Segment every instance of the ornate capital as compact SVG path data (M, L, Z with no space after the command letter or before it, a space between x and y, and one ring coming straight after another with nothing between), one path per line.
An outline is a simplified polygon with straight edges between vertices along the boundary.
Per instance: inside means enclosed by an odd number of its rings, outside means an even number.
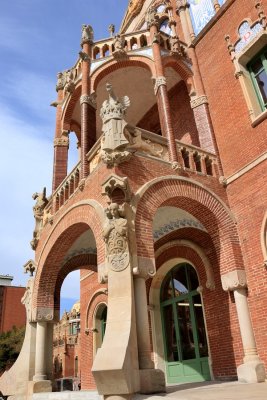
M91 25L82 25L82 33L81 46L82 46L86 43L92 44L94 39L94 34L93 29Z
M186 7L188 7L188 3L187 0L178 0L176 1L177 9L178 13L182 12L181 11L185 10Z
M63 131L61 137L57 138L54 139L54 147L59 146L65 147L69 147L69 132L67 131Z
M133 269L133 273L136 277L140 277L146 279L152 277L156 274L156 271L155 260L153 259L142 257L138 257L138 266L134 268Z
M163 76L159 76L161 77L157 77L155 80L154 91L155 95L156 95L160 86L162 85L166 86L167 84L166 78Z
M243 289L247 287L247 283L246 274L245 270L235 270L228 273L221 275L221 280L223 289L226 291L233 291L237 289L243 288Z
M200 96L191 100L190 103L192 109L193 109L203 104L208 104L208 101L207 96L203 95L204 96Z
M54 317L54 309L50 307L45 307L47 308L41 307L36 310L36 318L37 322L45 322L52 321Z
M80 104L86 103L90 105L91 106L96 109L97 108L96 97L96 93L94 92L90 95L82 95L80 98Z

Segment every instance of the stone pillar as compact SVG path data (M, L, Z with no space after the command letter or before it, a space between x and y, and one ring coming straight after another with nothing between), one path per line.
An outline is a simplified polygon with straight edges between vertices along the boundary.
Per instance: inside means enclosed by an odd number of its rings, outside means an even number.
M162 135L167 138L169 158L174 168L178 168L178 158L177 151L171 117L169 100L168 97L166 77L164 75L164 70L162 61L161 57L160 40L160 33L158 30L158 20L156 17L155 10L149 9L146 17L151 39L153 54L155 65L156 72L155 83L155 88L154 88L157 99L159 113Z
M247 299L247 284L245 270L235 270L221 276L223 289L226 291L233 291L236 305L238 319L244 354L243 363L242 365L238 366L237 370L238 380L244 382L251 383L264 382L266 377L264 365L259 358L257 351L256 345Z
M147 299L146 280L155 274L155 265L153 261L149 259L138 257L138 268L133 270L134 276L134 289L135 299L136 321L139 366L140 378L140 392L146 394L150 393L163 392L165 391L165 377L161 370L154 369L154 363L151 359L151 354L152 350L151 347L149 329L148 308Z
M39 381L46 380L47 377L46 372L46 344L47 326L47 322L37 322L36 341L36 349L35 370L35 374L33 378L34 381Z
M82 48L82 52L79 53L82 59L82 94L80 99L81 109L81 180L85 179L89 173L89 163L86 156L89 150L90 146L90 124L89 126L90 118L90 65L93 40L93 28L89 25L83 25L82 30L82 40L81 44Z

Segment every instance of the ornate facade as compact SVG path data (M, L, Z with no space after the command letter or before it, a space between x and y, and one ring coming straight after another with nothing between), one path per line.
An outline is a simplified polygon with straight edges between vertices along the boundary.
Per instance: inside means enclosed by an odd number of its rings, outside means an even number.
M43 192L35 198L43 204L34 211L36 222L34 238L36 272L28 287L27 305L29 309L26 337L22 353L24 357L24 371L20 374L21 358L10 372L0 380L0 389L4 394L29 396L39 391L51 391L53 378L53 327L59 320L60 290L63 280L73 270L81 269L80 371L82 389L95 389L107 398L129 399L133 393L161 393L169 383L237 379L247 382L264 382L267 363L266 310L266 276L267 242L266 186L267 48L266 19L267 1L227 0L201 0L197 2L183 0L131 1L119 33L111 24L109 39L95 42L92 26L82 26L81 52L75 66L57 75L57 100L51 104L57 106L52 194L48 199ZM69 134L76 134L79 146L80 162L67 174ZM8 384L12 375L17 377L17 386Z

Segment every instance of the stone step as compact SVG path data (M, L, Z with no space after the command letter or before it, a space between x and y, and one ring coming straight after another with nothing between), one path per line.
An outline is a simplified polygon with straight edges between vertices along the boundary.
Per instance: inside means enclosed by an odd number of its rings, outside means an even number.
M34 393L32 397L32 400L101 400L104 398L103 397L99 395L97 391L61 391L63 392L38 393Z

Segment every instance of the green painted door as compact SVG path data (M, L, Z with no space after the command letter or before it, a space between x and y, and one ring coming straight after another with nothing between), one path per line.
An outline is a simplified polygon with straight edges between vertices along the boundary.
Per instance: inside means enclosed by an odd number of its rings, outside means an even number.
M210 380L210 373L208 361L208 349L201 297L197 290L199 283L196 271L190 264L184 263L178 265L171 270L166 277L163 282L161 290L161 310L163 330L167 376L167 383L196 382Z

